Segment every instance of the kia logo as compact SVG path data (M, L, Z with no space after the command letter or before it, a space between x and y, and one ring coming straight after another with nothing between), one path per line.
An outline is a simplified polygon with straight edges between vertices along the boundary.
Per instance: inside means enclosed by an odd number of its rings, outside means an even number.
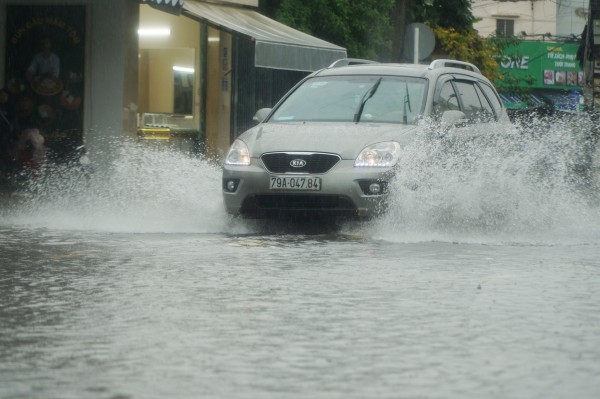
M290 166L296 168L300 168L306 166L306 161L302 159L295 159L291 161L290 162Z

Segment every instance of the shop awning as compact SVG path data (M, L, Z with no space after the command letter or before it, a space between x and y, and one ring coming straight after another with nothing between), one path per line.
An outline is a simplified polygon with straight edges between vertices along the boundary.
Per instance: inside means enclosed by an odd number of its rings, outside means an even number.
M516 109L533 107L538 106L544 104L544 100L541 98L533 94L521 95L499 92L499 95L504 104L505 107L509 109Z
M346 49L335 45L299 31L271 19L257 12L243 8L223 6L190 0L186 0L183 6L184 14L196 17L220 28L252 38L255 43L255 66L276 69L303 71L314 71L327 66L339 59L346 58Z
M579 111L582 107L582 93L580 89L566 90L560 90L548 89L544 90L536 89L529 93L518 95L510 93L498 92L504 104L507 109L522 109L539 107L545 105L559 110L568 111Z
M159 10L170 13L176 15L180 14L185 0L137 0L143 4L147 4Z

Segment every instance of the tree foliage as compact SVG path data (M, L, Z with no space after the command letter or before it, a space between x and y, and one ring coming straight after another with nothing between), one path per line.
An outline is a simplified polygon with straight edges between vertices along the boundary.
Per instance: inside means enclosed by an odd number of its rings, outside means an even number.
M412 21L422 22L432 27L439 27L453 30L460 33L468 33L472 28L475 18L471 12L471 0L430 0L428 1L415 1L411 8L411 15ZM397 0L401 2L405 0Z
M434 31L439 48L448 55L448 58L450 58L473 63L481 70L482 74L492 81L501 78L499 70L499 56L501 49L501 43L491 40L481 38L475 29L471 29L460 32L453 28L445 28L437 25Z
M406 25L412 22L421 22L431 27L436 35L437 51L449 57L475 63L491 80L500 78L498 70L498 56L502 49L502 42L480 38L473 26L475 20L471 8L471 0L312 0L308 2L304 0L260 0L260 10L265 14L291 27L346 48L349 57L364 58L382 61L411 61L402 58Z
M394 4L394 0L312 0L308 2L304 0L260 0L260 10L267 15L289 26L329 42L343 46L347 49L349 56L362 58L377 59L385 58L389 55L391 40L391 26L389 18L389 12Z

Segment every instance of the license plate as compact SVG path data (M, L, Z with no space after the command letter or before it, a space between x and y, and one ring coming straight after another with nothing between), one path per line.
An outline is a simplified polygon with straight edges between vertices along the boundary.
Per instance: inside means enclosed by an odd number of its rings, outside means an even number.
M317 191L321 190L321 177L301 176L294 177L288 176L271 176L270 179L270 189L275 190L296 190L313 191Z

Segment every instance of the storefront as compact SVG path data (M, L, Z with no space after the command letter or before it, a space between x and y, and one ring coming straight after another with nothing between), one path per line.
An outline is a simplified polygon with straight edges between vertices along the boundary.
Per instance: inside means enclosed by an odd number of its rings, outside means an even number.
M252 125L252 117L258 108L271 106L295 83L310 72L327 66L338 59L347 57L345 49L282 25L256 12L257 0L208 2L196 0L71 0L0 0L0 27L0 56L0 88L14 89L14 101L32 91L31 118L42 127L48 146L67 151L83 142L95 153L106 152L110 141L126 136L164 145L176 146L182 150L218 158L225 152L232 139ZM27 78L27 71L42 39L52 37L52 47L61 59L61 71L52 79L45 80L46 93L35 93L36 86Z
M188 133L195 129L200 147L209 156L221 157L234 138L252 125L252 117L259 108L272 106L295 83L312 71L328 66L334 61L347 56L344 49L290 28L258 13L251 8L186 0L179 15L162 12L147 5L140 6L140 32L163 32L164 36L140 37L138 109L142 123L140 127L146 132L146 120L163 119L168 128L184 126Z

